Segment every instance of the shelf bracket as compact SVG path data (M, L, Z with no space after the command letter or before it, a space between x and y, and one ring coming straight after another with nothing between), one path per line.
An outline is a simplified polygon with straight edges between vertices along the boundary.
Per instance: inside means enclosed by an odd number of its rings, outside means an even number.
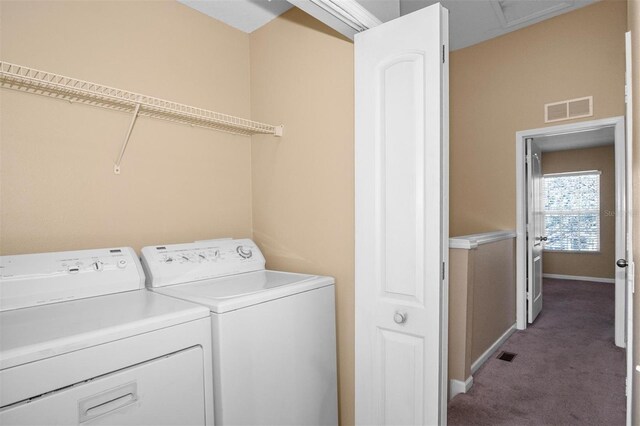
M114 174L120 174L120 168L121 162L125 153L129 140L139 112L140 108L140 103L137 103L134 110L132 119L126 135L118 158L114 166Z

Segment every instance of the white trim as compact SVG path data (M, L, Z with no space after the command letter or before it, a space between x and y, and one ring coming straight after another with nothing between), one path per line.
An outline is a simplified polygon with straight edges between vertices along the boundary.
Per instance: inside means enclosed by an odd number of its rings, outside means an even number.
M515 322L514 324L507 329L478 359L471 364L471 373L474 374L494 353L500 346L504 344L509 337L517 330L517 326Z
M615 278L604 278L596 277L580 276L557 274L550 274L544 273L543 276L545 278L559 279L570 280L584 281L593 282L613 284L615 283Z
M355 0L289 0L290 3L352 40L356 34L379 25L383 22Z
M526 283L527 279L526 272L527 265L526 228L527 221L526 200L527 192L525 176L526 163L525 160L525 148L526 140L523 135L516 133L516 319L517 327L520 331L526 329L527 321Z
M634 395L633 389L635 380L633 376L634 316L634 294L634 250L632 238L633 234L633 216L631 212L633 204L633 185L627 184L625 201L629 208L626 215L628 220L626 224L626 254L624 258L628 259L626 293L627 308L626 312L627 344L626 355L627 359L626 392L627 397L626 424L631 426L633 418L638 415L634 411L633 405ZM633 61L631 32L626 32L625 37L626 64L625 87L626 115L627 119L626 126L626 173L627 183L631 178L633 167L633 116L632 75ZM635 369L640 373L640 364Z
M454 379L449 380L449 400L450 400L457 395L461 393L467 393L473 385L473 376L469 376L464 382Z
M525 144L527 138L545 137L582 132L610 127L615 127L615 145L624 145L624 116L609 118L540 128L516 132L516 225L516 314L517 328L523 330L527 328L526 295L526 199L525 162ZM618 210L616 205L616 217L624 217L623 212ZM616 240L624 239L624 235L619 237L617 228L616 230ZM624 304L620 307L617 303L616 310L625 309Z
M599 170L588 170L584 171L563 172L559 173L551 173L543 174L543 177L562 177L573 176L594 175L600 175L603 173Z
M476 249L478 246L477 242L469 240L463 239L459 239L459 237L454 237L456 238L450 238L449 241L449 248L452 249L463 249L467 250Z
M615 127L614 157L615 191L615 259L627 258L626 241L626 219L627 215L626 186L626 161L625 124L623 118L621 124ZM615 316L614 323L615 343L617 347L626 348L626 288L627 282L625 269L617 267L616 264L612 265L615 272L616 281L615 290ZM627 184L631 185L631 181Z
M448 247L449 227L449 212L450 198L449 187L450 140L449 127L450 123L449 108L450 104L449 83L449 58L444 58L441 67L441 139L440 143L441 147L441 233L439 237L440 247L440 255L444 270L441 285L441 296L440 305L441 315L440 320L441 324L440 331L440 353L439 390L438 394L439 402L439 424L446 425L448 404L446 388L448 379L449 314L449 251ZM445 52L449 52L449 11L440 5L440 44Z
M313 3L358 32L380 25L382 22L370 12L357 2L352 0L343 0L339 2L328 0L309 0Z
M516 237L516 232L512 230L501 230L503 231L498 231L454 237L449 238L449 248L468 249L473 249L481 245L508 239L512 239Z

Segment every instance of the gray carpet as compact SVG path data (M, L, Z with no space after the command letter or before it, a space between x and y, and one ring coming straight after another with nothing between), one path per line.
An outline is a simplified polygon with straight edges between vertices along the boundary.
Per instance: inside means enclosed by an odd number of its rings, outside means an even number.
M545 279L543 288L544 306L540 315L527 330L514 333L505 343L474 375L474 383L469 393L458 395L449 402L448 421L450 425L625 425L625 350L614 346L614 286L610 284ZM503 350L518 354L511 363L495 358Z

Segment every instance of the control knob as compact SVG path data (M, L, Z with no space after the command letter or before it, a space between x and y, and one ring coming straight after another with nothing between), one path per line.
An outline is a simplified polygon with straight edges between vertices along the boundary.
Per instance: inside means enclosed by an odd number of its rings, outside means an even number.
M251 249L249 247L239 246L236 248L237 252L242 258L246 259L251 258L253 254Z

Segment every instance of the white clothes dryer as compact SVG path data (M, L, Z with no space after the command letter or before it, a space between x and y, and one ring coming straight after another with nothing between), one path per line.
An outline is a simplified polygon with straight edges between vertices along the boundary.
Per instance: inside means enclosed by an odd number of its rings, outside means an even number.
M0 257L0 424L5 425L213 425L210 326L209 311L200 306L144 290L144 275L137 256L131 248L103 249Z
M147 286L155 292L204 305L211 311L213 351L213 370L216 425L337 425L337 394L334 278L265 270L265 260L256 244L250 240L221 239L193 243L146 247L142 249L142 262L147 274Z

